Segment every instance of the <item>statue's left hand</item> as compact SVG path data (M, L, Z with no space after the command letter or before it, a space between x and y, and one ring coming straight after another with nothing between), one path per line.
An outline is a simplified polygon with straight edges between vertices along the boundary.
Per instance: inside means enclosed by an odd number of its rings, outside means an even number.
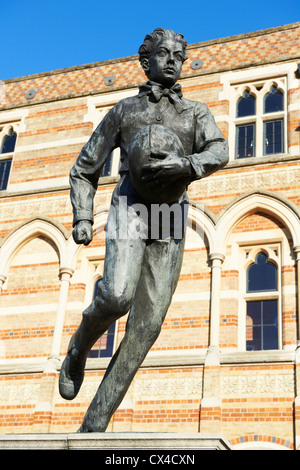
M90 222L86 220L80 220L75 226L72 233L74 241L78 244L82 244L87 245L92 241L93 237L93 228L91 222Z
M160 161L156 161L152 163L144 165L143 169L143 173L142 180L147 187L151 187L156 185L165 183L166 181L171 182L177 179L181 178L185 178L189 180L192 174L192 168L190 163L187 158L179 158L176 156L169 155L166 159Z

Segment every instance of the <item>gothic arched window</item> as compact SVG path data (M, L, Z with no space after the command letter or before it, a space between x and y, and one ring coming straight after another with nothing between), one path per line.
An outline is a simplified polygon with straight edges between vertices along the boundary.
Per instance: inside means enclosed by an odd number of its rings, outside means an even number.
M264 121L264 155L283 153L283 145L284 141L283 137L284 133L283 122L283 118L277 119L267 120L269 121ZM283 94L276 86L272 86L269 92L265 94L264 99L264 114L283 112L284 106Z
M285 103L285 95L286 81L283 77L275 80L259 81L254 82L243 85L238 84L234 86L235 92L235 110L231 109L235 114L234 118L235 128L235 158L240 158L259 157L280 154L284 153L287 130L286 125L287 111Z
M11 128L7 135L5 135L2 141L1 146L1 154L8 153L13 153L15 148L16 141L17 135Z
M246 348L248 351L278 349L279 345L278 336L278 300L275 298L271 298L270 293L278 291L278 281L277 266L273 263L269 261L267 255L263 252L259 252L255 258L255 262L250 265L247 270L247 293L251 293L259 295L255 300L247 300L246 341Z
M237 117L243 117L248 116L255 115L256 111L255 112L256 106L256 100L254 96L250 94L248 90L245 90L242 97L237 101Z
M237 126L236 145L236 152L237 158L241 158L252 157L255 155L255 134L256 126L254 121L250 123L245 123ZM242 97L237 101L236 118L244 118L250 116L255 116L256 112L256 100L254 96L250 94L248 90L245 90Z
M17 135L11 127L8 131L9 132L5 132L5 127L0 133L0 190L6 190L7 188L10 173L12 164L12 155L14 151L17 137ZM1 133L3 137L1 141Z

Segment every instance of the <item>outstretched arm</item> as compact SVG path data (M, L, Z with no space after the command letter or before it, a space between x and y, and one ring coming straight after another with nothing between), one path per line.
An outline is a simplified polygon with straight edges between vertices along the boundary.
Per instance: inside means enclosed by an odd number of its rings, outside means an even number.
M70 180L71 190L70 194L74 217L73 220L73 236L76 243L88 244L92 239L93 209L93 203L100 174L105 162L114 148L118 147L119 135L119 118L120 106L116 105L105 117L98 126L87 143L82 149L79 156L72 168L70 174Z

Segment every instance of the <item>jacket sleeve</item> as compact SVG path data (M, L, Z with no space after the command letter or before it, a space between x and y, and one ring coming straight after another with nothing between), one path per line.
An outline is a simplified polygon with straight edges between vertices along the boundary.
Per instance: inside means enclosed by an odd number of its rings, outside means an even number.
M70 195L71 201L73 208L73 227L79 220L87 220L93 223L93 202L102 168L112 151L119 146L120 130L120 115L122 106L120 102L108 112L93 133L90 139L84 146L70 172L70 184L71 188Z
M192 155L187 156L191 164L194 175L192 180L200 179L209 175L218 169L226 165L229 158L228 142L227 141L216 124L213 116L206 105L199 103L195 108L195 126L194 151Z

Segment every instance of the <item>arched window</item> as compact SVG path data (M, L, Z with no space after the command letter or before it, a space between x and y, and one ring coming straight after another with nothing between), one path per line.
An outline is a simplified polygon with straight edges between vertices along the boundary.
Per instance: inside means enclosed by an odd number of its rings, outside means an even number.
M235 158L264 157L262 156L276 155L284 153L287 139L287 128L286 124L287 112L285 101L287 85L285 76L274 80L258 80L251 83L233 85L235 100L231 107L230 115L234 116L235 138ZM233 145L230 144L230 153L233 154Z
M250 265L247 270L247 294L257 294L256 300L247 300L246 341L246 348L248 351L278 349L279 344L278 337L278 302L277 298L270 298L270 293L278 291L278 279L277 266L273 263L269 261L267 255L263 252L259 252L255 258L255 262Z
M257 255L254 263L249 266L247 272L247 292L256 292L277 290L277 268L274 263L268 262L268 256L263 252L257 253Z
M9 155L14 152L17 136L11 127L8 132L4 136L0 144L0 190L6 190L7 188L12 162L12 156Z
M88 355L89 358L95 358L112 357L113 353L116 325L115 321L108 329L98 340L90 351ZM100 284L102 278L101 278L96 281L94 292L94 299Z
M283 125L283 118L279 119L264 121L264 155L283 153L283 143L284 145L283 136L284 132ZM269 92L265 94L264 99L264 114L283 112L284 106L283 94L276 86L272 86Z
M283 97L283 93L275 86L272 86L269 92L265 94L264 99L264 113L268 113L280 111L283 111L284 107Z
M242 158L253 157L255 149L255 122L251 123L242 124L237 126L236 145L236 158ZM250 94L248 90L245 90L242 97L237 101L236 118L242 118L250 116L254 116L256 112L256 100L254 96Z
M11 128L9 132L3 139L1 145L1 153L13 153L15 148L16 141L17 135Z
M256 111L255 112L256 105L256 101L254 96L250 94L248 90L245 90L242 97L237 101L237 117L243 117L253 115L255 115Z

